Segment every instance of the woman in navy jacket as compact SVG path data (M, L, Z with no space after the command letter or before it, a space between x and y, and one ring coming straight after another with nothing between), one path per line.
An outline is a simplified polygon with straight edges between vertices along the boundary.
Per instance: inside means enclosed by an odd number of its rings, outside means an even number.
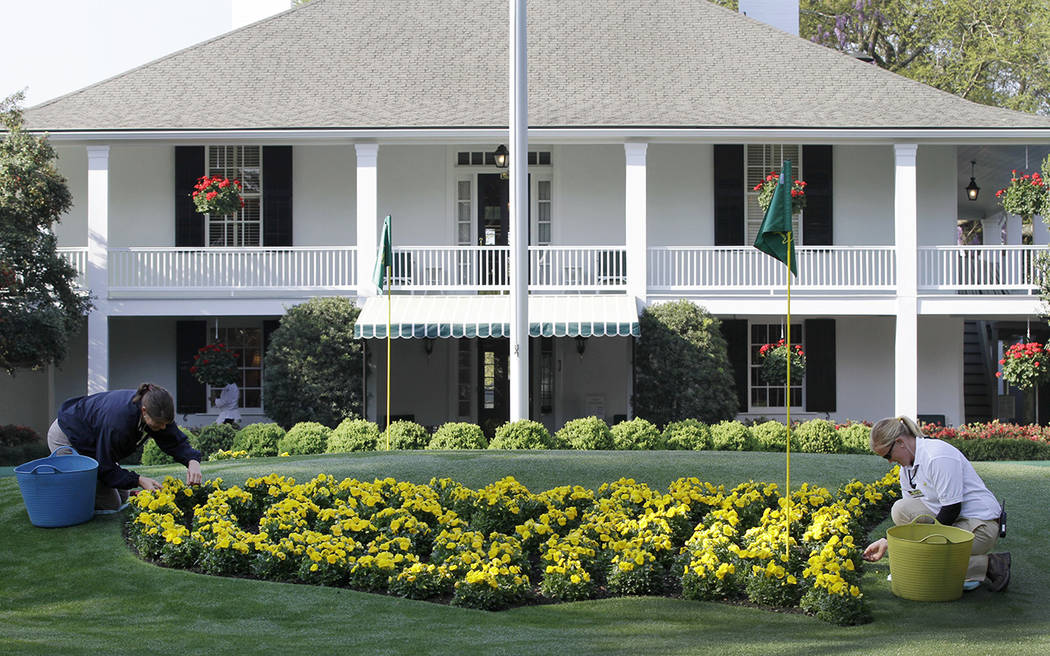
M95 506L97 510L115 510L122 507L132 488L140 487L146 490L160 489L160 482L121 467L118 462L131 454L149 438L153 438L161 449L187 468L186 483L192 485L202 483L201 453L192 447L174 421L174 404L170 393L160 386L144 383L136 390L115 390L70 399L64 402L48 432L48 446L53 451L60 446L72 446L78 453L94 458L99 464Z

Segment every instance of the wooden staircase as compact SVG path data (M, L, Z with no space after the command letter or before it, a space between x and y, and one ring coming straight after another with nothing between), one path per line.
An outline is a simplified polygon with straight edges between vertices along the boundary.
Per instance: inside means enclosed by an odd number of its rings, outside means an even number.
M992 351L996 342L992 339L993 323L985 321L964 321L964 409L966 422L987 422L995 418L997 413L995 409L997 382L995 374L998 369L996 354Z

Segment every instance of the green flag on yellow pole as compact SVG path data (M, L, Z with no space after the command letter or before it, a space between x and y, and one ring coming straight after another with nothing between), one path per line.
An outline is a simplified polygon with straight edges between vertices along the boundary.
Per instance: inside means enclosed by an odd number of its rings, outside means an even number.
M384 221L380 242L373 274L373 281L380 292L383 291L384 282L388 274L388 270L393 264L391 215L387 215Z
M797 271L792 230L792 167L789 159L783 163L778 183L771 202L754 243L755 247L787 265L792 274L797 275Z

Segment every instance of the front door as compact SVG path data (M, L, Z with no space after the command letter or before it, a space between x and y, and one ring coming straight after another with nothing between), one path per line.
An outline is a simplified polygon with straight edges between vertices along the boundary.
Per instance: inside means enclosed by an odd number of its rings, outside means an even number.
M509 209L509 181L501 178L500 174L478 174L478 244L485 247L508 246ZM502 285L508 284L508 254L506 249L494 249L482 248L479 270L481 286Z
M509 420L509 338L486 338L475 340L477 344L478 422L487 437L491 440L497 428Z

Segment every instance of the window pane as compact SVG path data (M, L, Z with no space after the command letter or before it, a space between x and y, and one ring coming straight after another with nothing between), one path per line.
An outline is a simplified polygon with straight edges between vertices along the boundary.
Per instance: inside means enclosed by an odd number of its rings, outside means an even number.
M541 180L537 182L537 192L538 200L543 201L547 201L551 200L551 181L547 180Z
M549 244L551 241L551 228L550 223L540 223L538 226L538 241L543 244Z
M458 190L457 199L461 201L469 201L471 198L471 180L460 180L457 186Z

